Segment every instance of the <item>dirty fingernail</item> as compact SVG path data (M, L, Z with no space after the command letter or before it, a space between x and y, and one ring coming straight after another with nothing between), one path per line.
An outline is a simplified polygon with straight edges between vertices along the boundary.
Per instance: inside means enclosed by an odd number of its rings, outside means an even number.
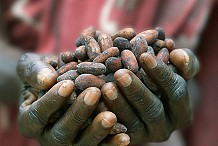
M84 101L86 105L91 106L95 105L99 98L99 95L95 92L90 92L86 93L86 94L84 98Z
M132 80L131 76L127 73L125 74L119 78L117 80L120 85L124 87L125 87L129 86L132 82Z
M108 99L113 100L117 98L118 94L116 89L114 88L109 90L108 90L105 94Z
M58 94L61 96L66 97L70 95L72 93L74 85L72 81L64 81L64 82L60 87L58 90Z
M181 50L183 54L183 56L185 60L185 65L188 65L189 63L189 56L186 51L185 51L181 49Z
M149 69L155 68L157 66L157 62L153 55L149 54L144 58L144 63L146 64Z
M44 83L46 80L48 76L48 75L52 73L52 70L48 68L45 68L41 70L38 74L37 79L38 77L38 82L40 83Z
M111 127L116 123L117 119L115 115L116 114L114 114L111 112L105 112L104 118L102 119L101 123L103 127L107 128Z

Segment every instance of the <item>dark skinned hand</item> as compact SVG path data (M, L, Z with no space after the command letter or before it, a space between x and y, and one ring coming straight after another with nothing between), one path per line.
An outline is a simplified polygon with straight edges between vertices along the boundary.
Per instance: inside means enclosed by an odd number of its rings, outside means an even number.
M129 70L123 69L118 70L114 75L115 83L106 83L101 90L106 104L111 111L116 114L118 121L124 124L128 128L127 134L129 134L131 139L131 144L141 144L147 142L161 142L167 140L172 132L177 129L186 127L192 121L192 112L189 100L189 95L185 79L189 79L195 75L199 70L199 64L195 55L189 49L177 49L170 53L171 62L179 69L179 75L175 73L163 62L152 55L144 52L140 57L140 63L145 72L152 78L161 91L161 97L158 97L147 88L136 75Z
M67 80L56 83L57 74L53 67L49 63L45 61L44 57L34 54L29 53L22 56L18 63L17 68L18 74L24 83L26 84L25 89L22 94L22 102L19 109L18 121L21 134L26 137L38 139L42 146L82 146L98 146L96 145L109 146L128 145L130 141L128 134L121 133L113 136L108 136L110 130L117 121L116 115L108 111L99 113L98 115L94 117L92 123L85 128L84 130L80 131L81 129L93 113L98 103L101 96L101 92L98 88L92 87L88 88L81 93L63 115L53 122L50 120L65 106L69 99L71 94L74 90L74 85L73 81ZM47 92L38 99L39 90L46 90Z

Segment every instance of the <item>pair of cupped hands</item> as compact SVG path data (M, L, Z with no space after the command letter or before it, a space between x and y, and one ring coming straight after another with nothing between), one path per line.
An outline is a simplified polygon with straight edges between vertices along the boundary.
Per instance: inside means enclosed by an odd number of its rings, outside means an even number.
M49 122L54 115L65 106L75 88L73 80L65 80L57 83L57 73L53 67L49 63L45 61L44 56L30 53L24 54L20 59L17 65L17 71L20 78L25 83L25 87L22 92L21 101L18 119L20 131L23 136L31 138L35 138L44 146L97 146L95 145L105 146L109 145L112 146L134 144L140 144L148 142L159 142L167 140L172 132L177 129L186 127L192 121L192 111L189 100L189 94L187 88L186 80L192 78L199 70L199 62L193 52L188 49L175 49L170 55L170 61L180 70L178 74L174 73L166 64L152 55L147 53L143 53L140 58L140 65L158 86L161 92L161 98L152 93L141 81L134 73L126 69L121 69L115 72L114 77L114 82L106 83L101 90L95 87L91 87L84 90L62 116L53 123ZM81 130L82 127L93 114L100 100L102 97L109 110L101 112L94 117L91 123L85 129ZM118 121L127 127L127 132L114 135L108 133L117 121ZM47 92L39 98L39 90L46 90Z

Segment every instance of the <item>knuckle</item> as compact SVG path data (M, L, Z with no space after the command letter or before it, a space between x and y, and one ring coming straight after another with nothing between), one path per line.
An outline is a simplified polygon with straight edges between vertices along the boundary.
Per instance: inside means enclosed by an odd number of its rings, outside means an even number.
M170 137L171 133L170 135L170 132L166 131L166 132L159 134L150 135L152 136L149 138L151 142L162 142L167 141Z
M144 98L143 97L147 96L148 93L145 91L144 87L140 86L140 87L136 89L130 93L129 92L129 96L128 94L130 100L135 103L142 102L140 101Z
M52 130L50 135L49 135L48 139L51 139L52 144L64 146L62 145L70 145L71 141L73 141L74 133L71 133L67 130L60 124L60 125Z
M177 76L175 80L175 84L172 84L171 93L171 100L175 100L180 101L185 99L185 98L188 94L187 85L185 81L182 77L178 76Z
M139 119L135 119L133 123L132 123L130 127L128 127L128 133L136 133L142 130L145 130L145 126Z
M160 100L156 99L152 101L151 100L152 104L151 102L147 107L145 114L146 121L144 122L151 124L158 124L161 120L162 119L164 118L164 108Z
M83 118L83 114L79 113L76 109L75 112L72 113L73 120L74 124L79 125L82 123L86 121L86 120L87 119Z
M28 112L28 117L32 123L34 125L40 127L44 127L42 126L46 125L47 121L45 116L43 115L38 111L36 106L35 105L34 103L29 109Z

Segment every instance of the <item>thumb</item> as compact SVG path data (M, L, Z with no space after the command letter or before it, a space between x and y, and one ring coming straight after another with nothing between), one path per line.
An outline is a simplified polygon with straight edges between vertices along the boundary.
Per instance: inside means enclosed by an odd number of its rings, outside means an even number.
M179 72L179 73L183 78L187 80L193 77L198 73L200 69L200 65L198 60L197 58L191 50L184 48L182 49L177 49L173 50L170 54L170 61L178 68Z
M56 83L56 78L57 80L58 75L54 68L50 65L49 64L42 61L42 57L36 54L30 53L25 53L19 60L17 66L17 72L20 78L23 82L26 82L31 86L37 89L42 90L46 90L48 89Z

